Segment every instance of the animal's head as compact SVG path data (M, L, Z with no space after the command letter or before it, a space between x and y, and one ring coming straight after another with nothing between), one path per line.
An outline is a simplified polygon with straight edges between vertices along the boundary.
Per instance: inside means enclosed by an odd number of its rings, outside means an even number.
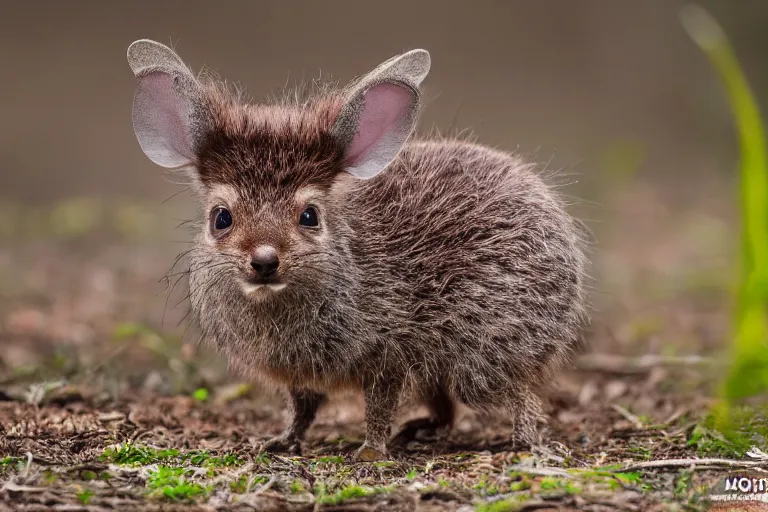
M133 124L141 149L156 165L184 172L191 181L203 207L204 220L191 270L193 279L196 265L210 277L217 269L249 295L261 298L309 279L321 280L339 266L332 261L343 253L342 239L347 221L343 218L343 194L336 193L348 180L373 178L393 161L412 132L419 108L419 85L429 72L430 58L425 50L415 50L393 57L342 90L327 92L307 101L269 105L249 105L230 93L218 82L195 76L172 49L151 40L138 40L128 48L128 61L139 83L133 105Z

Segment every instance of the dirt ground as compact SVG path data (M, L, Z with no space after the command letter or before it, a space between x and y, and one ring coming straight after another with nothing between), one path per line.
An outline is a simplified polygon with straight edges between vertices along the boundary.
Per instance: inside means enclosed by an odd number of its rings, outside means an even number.
M509 421L463 411L449 439L441 444L422 439L394 452L390 463L353 463L350 456L363 439L361 397L339 397L324 408L309 434L302 458L260 453L261 442L280 431L286 416L278 398L229 374L224 363L204 346L185 317L184 282L174 288L173 257L183 248L154 223L174 215L126 203L124 217L113 215L116 206L86 201L58 205L56 212L19 210L10 204L2 211L13 220L0 239L0 505L0 510L563 510L705 510L708 492L745 457L706 427L706 415L723 362L728 333L728 288L733 230L727 229L729 212L708 202L707 209L670 208L650 189L634 185L610 204L612 223L602 226L595 254L595 315L588 335L590 349L549 390L548 420L541 425L545 443L528 453L509 451ZM421 412L405 406L399 422Z

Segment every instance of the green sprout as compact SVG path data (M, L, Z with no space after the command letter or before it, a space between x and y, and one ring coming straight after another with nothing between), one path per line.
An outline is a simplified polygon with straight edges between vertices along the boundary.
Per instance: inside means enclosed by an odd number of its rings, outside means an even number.
M698 5L690 5L681 10L681 21L688 34L704 53L724 84L738 130L740 149L740 165L741 231L739 277L735 292L736 306L733 315L734 344L730 368L721 387L722 402L717 407L719 422L724 432L732 427L730 412L733 404L740 399L764 393L768 388L768 352L766 345L768 338L768 322L766 318L766 306L768 302L768 158L766 154L764 130L759 109L736 55L723 29L709 13Z

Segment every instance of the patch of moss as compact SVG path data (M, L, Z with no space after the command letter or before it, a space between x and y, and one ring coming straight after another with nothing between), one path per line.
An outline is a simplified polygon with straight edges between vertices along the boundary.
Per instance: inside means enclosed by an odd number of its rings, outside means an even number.
M200 388L196 390L195 390L193 394L193 398L197 401L204 402L208 400L209 396L209 392L207 388Z
M80 491L76 494L78 501L84 505L88 505L90 501L94 494L95 493L91 490L87 489Z
M123 465L144 465L173 462L183 463L187 462L194 466L209 468L215 468L237 466L245 462L235 453L226 453L218 456L203 450L195 450L185 453L175 448L167 449L159 449L130 442L126 442L118 446L107 448L99 458L103 461L108 461Z
M82 480L89 481L94 480L97 478L97 474L94 472L89 470L85 470L81 472L80 476Z
M411 468L406 475L406 480L411 481L418 477L418 476L421 472L421 470L417 468Z
M243 464L243 462L236 453L226 453L220 456L215 456L205 451L199 450L184 454L181 458L181 460L187 460L192 464L196 466L202 466L212 468L237 466Z
M509 485L510 492L518 492L528 490L531 488L531 483L529 479L522 480L513 482Z
M190 452L192 453L185 454L185 458L192 464L196 466L201 466L209 461L211 457L208 453L204 452Z
M680 473L675 480L675 487L674 492L676 499L683 502L687 501L691 482L691 478L693 474L690 470L686 470L680 472Z
M615 473L614 477L621 482L627 485L643 485L641 474L638 472L625 472L623 473Z
M653 487L642 480L642 474L639 472L620 472L621 465L613 465L595 469L572 469L567 471L576 478L575 486L570 486L568 490L563 487L567 492L572 493L580 492L585 486L590 485L604 486L613 491L621 488L624 486L631 486L639 489L643 491L651 491Z
M23 468L24 464L24 459L18 457L14 457L8 456L0 459L0 472L7 470L19 470Z
M708 414L693 430L687 442L688 446L695 447L698 455L740 458L754 445L764 448L768 435L767 410L746 406L732 408L730 419L731 423L725 428L721 428L714 413Z
M323 486L318 487L319 493L317 500L319 504L328 505L338 505L347 501L362 498L389 491L391 487L369 487L352 484L348 484L332 494L326 494Z
M265 476L259 475L251 478L247 475L241 475L238 479L231 482L230 485L230 489L233 493L242 494L248 491L249 486L253 489L258 486L264 485L269 479Z
M539 491L563 491L569 494L577 494L581 492L582 488L580 483L571 479L548 476L543 478L539 482Z
M301 493L306 491L306 489L302 481L297 479L295 479L292 483L290 489L291 492L295 494Z
M330 466L334 466L335 472L339 475L345 475L351 472L353 470L349 465L345 464L345 458L341 456L332 456L322 456L309 463L309 470L313 472L319 470L328 470Z
M507 473L508 475L513 481L510 485L510 490L514 492L520 490L529 489L531 485L531 480L528 474L513 470L509 470Z
M237 479L232 481L229 486L231 492L238 494L242 494L246 492L248 488L249 479L246 475L242 475Z
M564 486L564 479L560 478L550 477L545 477L539 482L539 486L541 490L550 490L557 489Z
M631 446L626 449L626 452L636 457L637 459L646 461L652 459L653 455L653 450L640 446Z
M271 460L267 453L259 453L253 460L253 462L258 464L269 465L271 462Z
M193 473L192 469L181 467L164 466L160 465L155 471L150 472L147 482L147 486L151 489L156 489L167 485L171 485L178 482L181 477Z
M110 461L122 465L147 465L170 460L180 456L180 451L176 449L164 449L160 450L150 447L132 443L133 442L127 442L115 447L110 447L106 449L98 460L105 461Z
M596 473L604 472L607 474L618 471L623 467L621 464L611 464L607 465L601 466L593 470L587 470L587 472L595 471Z
M210 489L201 485L202 484L187 482L181 482L174 486L167 486L162 489L162 492L165 497L175 501L189 501L199 496L207 494L210 490Z
M514 512L522 509L524 501L525 502L531 497L527 495L521 495L491 502L485 502L476 505L475 510L477 512Z
M344 457L340 456L322 456L315 461L319 464L341 464L345 462Z
M200 496L206 495L211 489L199 483L187 480L187 476L192 474L193 470L183 467L158 466L157 470L150 472L147 482L147 486L152 490L154 495L160 495L175 501L188 501Z
M480 479L473 485L473 489L480 494L486 496L493 496L499 494L499 487L489 482L487 475L482 475Z

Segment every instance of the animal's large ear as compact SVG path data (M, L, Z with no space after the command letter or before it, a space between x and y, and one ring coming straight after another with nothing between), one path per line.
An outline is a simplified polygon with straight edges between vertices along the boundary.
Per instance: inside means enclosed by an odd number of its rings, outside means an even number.
M333 128L333 133L345 148L344 169L352 175L365 179L373 177L385 169L395 158L412 132L416 123L420 99L420 85L430 70L430 54L424 50L413 50L388 60L360 79L349 90L347 102L342 108Z
M154 163L166 168L176 169L192 166L195 162L195 142L203 131L201 111L202 99L202 87L186 65L170 48L151 40L137 40L129 46L127 54L129 64L138 80L138 88L134 97L132 116L135 134L143 151Z

